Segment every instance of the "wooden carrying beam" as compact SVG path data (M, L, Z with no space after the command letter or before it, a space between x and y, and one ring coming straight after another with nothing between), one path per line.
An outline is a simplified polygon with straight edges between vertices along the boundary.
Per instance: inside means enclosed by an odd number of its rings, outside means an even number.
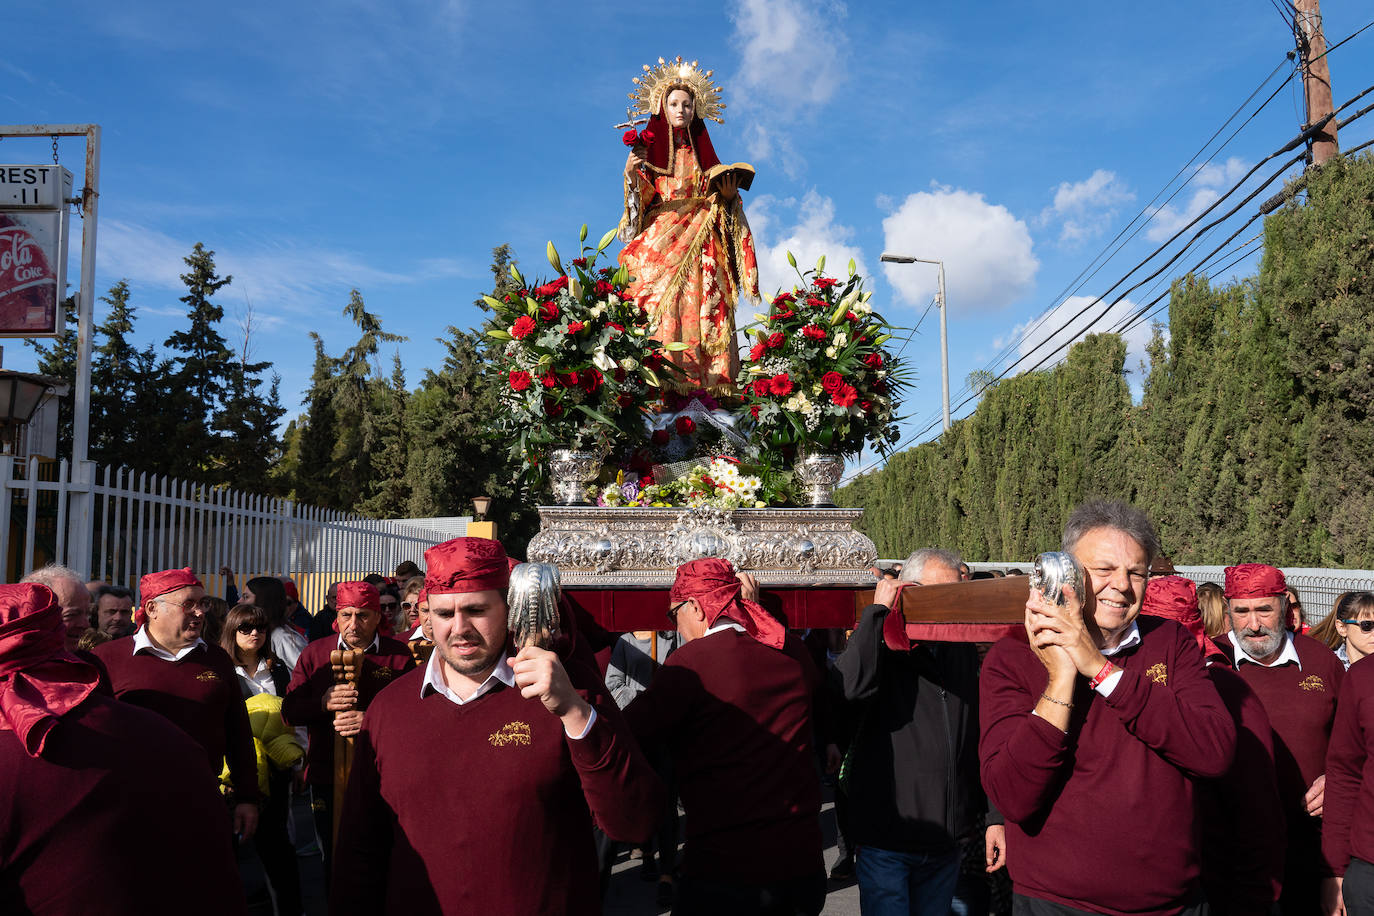
M1028 576L1015 576L935 585L906 587L901 594L901 610L908 624L1020 624L1024 621L1025 607L1029 592ZM873 601L874 589L855 592L855 609L858 614Z

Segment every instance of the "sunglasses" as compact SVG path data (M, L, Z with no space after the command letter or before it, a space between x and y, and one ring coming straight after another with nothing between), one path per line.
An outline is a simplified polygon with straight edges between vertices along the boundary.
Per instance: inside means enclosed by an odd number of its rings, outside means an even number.
M244 623L237 628L237 632L242 635L248 635L259 632L264 633L268 632L268 627L264 624Z
M669 620L676 626L679 611L692 599L689 599L669 608L666 613Z
M399 605L395 602L380 602L380 607L385 610L395 610Z
M1374 620L1367 620L1344 619L1340 622L1347 625L1358 626L1362 633L1368 634L1374 631Z

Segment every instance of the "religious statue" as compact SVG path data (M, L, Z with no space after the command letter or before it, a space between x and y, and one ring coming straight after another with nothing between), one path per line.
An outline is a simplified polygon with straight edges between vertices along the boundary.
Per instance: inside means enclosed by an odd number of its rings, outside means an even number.
M660 64L634 80L638 90L631 94L631 125L647 117L646 129L625 136L633 145L625 166L624 211L619 230L624 246L619 258L632 279L628 291L645 307L657 327L656 339L688 345L670 356L686 377L663 381L683 393L702 388L714 396L734 394L739 365L734 314L739 297L759 298L755 247L738 192L752 181L753 169L742 162L722 166L706 129L706 119L722 124L720 90L711 80L712 71L700 71L695 61L686 64L679 56L674 62Z

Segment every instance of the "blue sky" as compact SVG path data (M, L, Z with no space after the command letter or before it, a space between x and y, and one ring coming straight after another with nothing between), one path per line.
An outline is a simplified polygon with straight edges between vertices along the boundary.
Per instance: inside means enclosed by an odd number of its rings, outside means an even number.
M540 272L546 239L570 250L584 221L594 239L618 220L624 149L615 130L640 65L680 54L714 70L729 106L712 136L723 158L752 160L759 175L746 201L768 289L787 282L785 251L840 266L852 255L871 278L875 306L908 327L920 318L935 288L934 267L879 265L884 249L942 259L947 263L951 384L957 396L968 373L1035 346L1260 159L1298 133L1304 109L1294 80L1214 157L1205 155L1184 172L1189 183L1092 279L1075 291L1073 281L1273 69L1280 67L1246 115L1287 77L1292 36L1271 2L1039 3L853 3L777 0L642 5L416 0L210 4L9 0L0 66L0 122L97 122L104 128L97 287L130 280L141 342L160 342L182 322L181 257L202 241L235 281L221 293L228 339L250 305L256 325L254 356L274 362L292 415L310 374L312 329L336 355L356 339L341 310L354 286L389 330L409 336L400 349L411 385L440 360L443 328L480 321L471 301L489 285L489 249L509 241L529 272ZM904 349L920 377L905 406L913 436L939 415L938 323L932 311ZM1337 104L1374 82L1373 29L1330 55ZM1332 3L1324 13L1332 43L1366 24L1369 7ZM5 140L0 162L47 162L49 142ZM1351 125L1341 144L1351 146L1374 135L1374 118ZM5 367L31 368L32 352L11 341ZM80 175L81 147L76 139L61 144L62 162ZM1148 330L1143 324L1130 335L1137 351ZM1254 270L1253 256L1224 274ZM1123 303L1097 329L1130 312ZM1153 299L1146 286L1130 302Z

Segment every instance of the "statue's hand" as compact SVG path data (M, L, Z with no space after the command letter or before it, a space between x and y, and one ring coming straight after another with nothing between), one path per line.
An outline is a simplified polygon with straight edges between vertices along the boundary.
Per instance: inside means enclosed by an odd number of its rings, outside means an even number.
M737 171L731 171L722 176L717 183L717 188L722 199L726 201L731 201L737 196L739 185L739 176Z
M636 144L631 150L627 157L625 168L626 175L628 175L644 166L646 162L645 158L646 148L641 144Z

